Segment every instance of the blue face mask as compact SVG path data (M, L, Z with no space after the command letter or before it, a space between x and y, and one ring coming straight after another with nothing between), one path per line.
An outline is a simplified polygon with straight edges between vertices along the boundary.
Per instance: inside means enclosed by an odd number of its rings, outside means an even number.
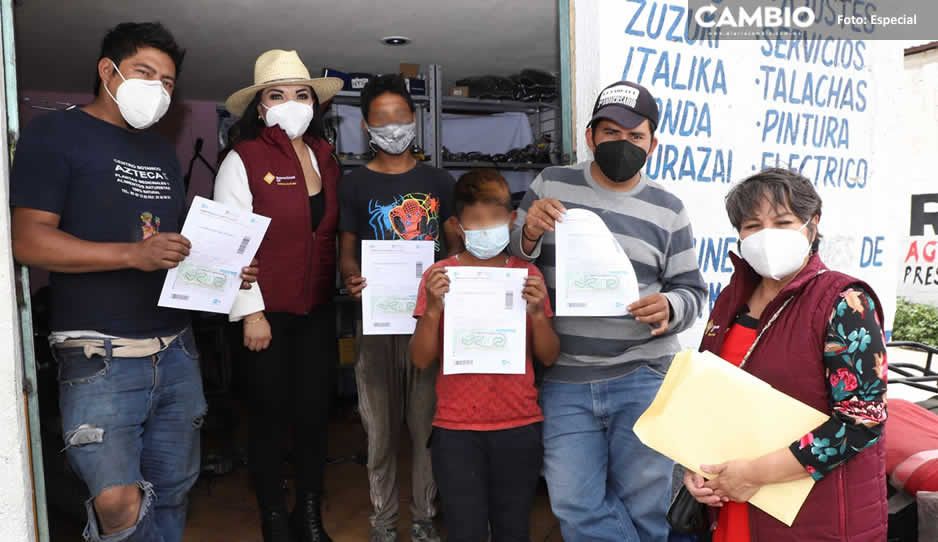
M474 256L479 259L484 260L493 258L500 254L508 245L510 238L509 228L507 223L501 225L485 229L469 230L464 229L466 249Z

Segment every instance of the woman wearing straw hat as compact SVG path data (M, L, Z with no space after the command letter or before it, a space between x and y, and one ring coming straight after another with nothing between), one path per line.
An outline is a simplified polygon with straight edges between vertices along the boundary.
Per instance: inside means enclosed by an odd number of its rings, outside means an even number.
M264 542L319 542L331 540L323 528L321 510L330 388L336 338L333 298L335 281L335 236L338 218L338 182L341 172L329 143L323 139L319 108L343 87L340 78L312 78L295 51L270 50L256 60L253 85L233 93L226 102L226 109L240 118L232 132L231 150L220 166L215 187L215 200L272 218L257 257L263 264L256 286L238 297L230 317L243 322L244 346L251 352L251 390L249 463L262 516ZM292 425L296 476L296 506L289 520L282 485L285 440Z

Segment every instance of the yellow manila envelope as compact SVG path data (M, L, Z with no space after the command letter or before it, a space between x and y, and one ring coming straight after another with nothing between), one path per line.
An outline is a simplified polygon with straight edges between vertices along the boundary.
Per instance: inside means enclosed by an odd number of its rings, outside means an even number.
M829 416L773 388L765 382L711 353L685 351L676 355L659 391L653 402L635 424L634 431L644 444L701 475L700 466L717 464L736 459L753 459L785 447L828 420ZM792 525L814 484L813 478L805 478L797 481L764 486L748 502L789 526Z

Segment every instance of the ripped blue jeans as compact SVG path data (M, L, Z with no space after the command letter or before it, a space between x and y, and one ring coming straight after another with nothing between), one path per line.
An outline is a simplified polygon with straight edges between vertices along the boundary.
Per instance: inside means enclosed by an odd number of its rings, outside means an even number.
M187 329L163 351L145 358L119 358L109 355L111 349L106 345L106 355L87 358L81 348L55 349L59 366L60 407L67 459L72 467L87 486L91 497L87 502L88 523L83 536L88 542L182 542L186 516L187 494L198 477L200 454L200 428L206 409L196 347L191 330ZM142 489L143 499L136 525L120 532L103 535L93 507L93 499L109 487L135 485Z

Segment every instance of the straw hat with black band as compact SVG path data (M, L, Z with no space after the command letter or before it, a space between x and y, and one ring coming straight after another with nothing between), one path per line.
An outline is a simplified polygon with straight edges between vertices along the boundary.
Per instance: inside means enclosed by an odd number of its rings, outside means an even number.
M296 51L289 51L274 49L260 55L255 62L254 77L254 84L238 91L229 96L225 103L226 110L239 117L243 115L247 107L259 91L271 87L283 85L306 85L311 86L321 104L333 98L343 87L344 83L342 79L333 77L311 78L308 70L299 57Z

